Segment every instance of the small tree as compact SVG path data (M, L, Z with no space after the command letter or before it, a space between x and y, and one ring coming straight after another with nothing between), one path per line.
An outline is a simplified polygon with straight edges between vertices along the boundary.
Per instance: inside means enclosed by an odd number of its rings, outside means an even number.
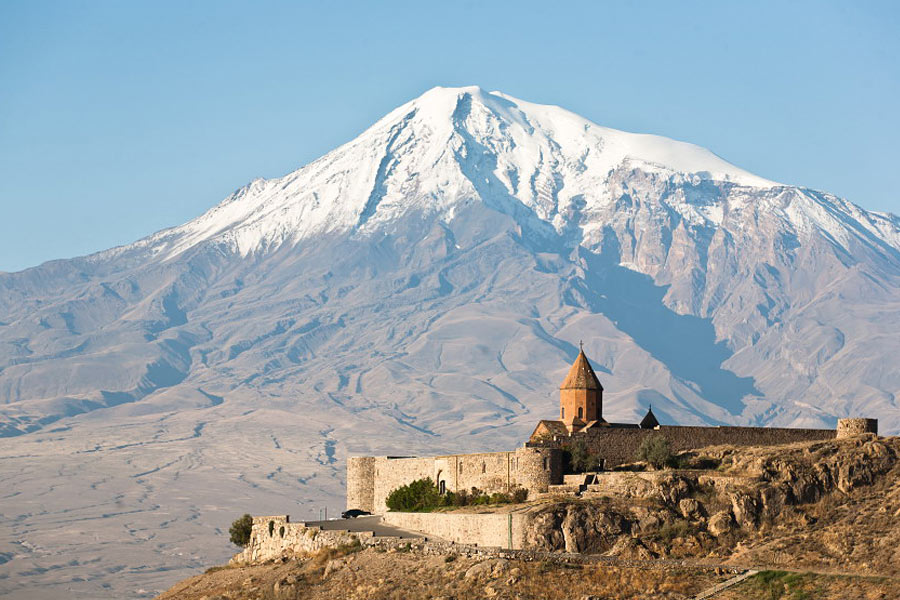
M660 435L654 435L644 439L639 448L636 456L637 460L645 461L656 469L661 469L667 467L673 467L675 462L675 457L666 438Z
M569 470L574 473L583 473L597 469L599 462L597 455L591 451L588 445L584 439L579 438L567 445L564 449L568 464Z
M242 547L246 547L250 540L253 521L251 514L245 514L233 522L229 530L230 537L230 541L236 545Z

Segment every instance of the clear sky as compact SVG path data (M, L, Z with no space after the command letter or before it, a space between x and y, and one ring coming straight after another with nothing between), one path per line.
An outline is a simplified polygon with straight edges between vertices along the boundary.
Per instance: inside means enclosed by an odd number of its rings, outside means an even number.
M900 213L896 181L900 153L900 2L806 1L514 2L304 2L0 0L0 270L19 270L50 259L75 256L126 243L198 215L253 178L281 176L349 140L389 110L434 86L478 85L531 101L561 105L606 127L659 134L703 145L736 165L767 178L833 192L870 209Z

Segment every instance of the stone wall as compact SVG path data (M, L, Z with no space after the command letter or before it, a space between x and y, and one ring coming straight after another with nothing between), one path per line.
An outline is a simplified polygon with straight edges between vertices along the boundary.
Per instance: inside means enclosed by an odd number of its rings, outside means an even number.
M498 547L508 549L520 549L524 547L524 531L527 515L519 513L492 513L488 514L470 513L420 513L388 512L382 517L385 523L404 529L422 532L431 536L455 543L475 545L482 547Z
M663 435L673 451L681 451L716 445L751 446L767 446L809 441L835 439L836 430L756 427L739 427L667 426L663 425L654 429L597 427L573 435L555 436L546 442L528 443L533 447L556 447L568 444L579 438L586 441L591 451L603 459L603 466L607 468L633 461L643 440L654 435Z
M346 501L348 510L355 508L374 513L374 491L375 457L349 457L347 465L347 478Z
M373 503L371 509L363 509L375 513L384 513L387 509L385 501L391 491L416 479L429 478L436 482L439 474L448 470L445 461L439 461L432 458L409 458L375 457L374 462L373 493Z
M516 450L517 481L518 485L528 490L531 496L548 491L548 486L561 483L563 476L563 467L562 452L547 448L534 448L524 447Z
M386 500L390 492L417 479L429 478L446 491L469 490L474 487L488 493L509 492L518 487L524 487L533 495L547 491L548 485L562 481L562 456L560 451L554 448L521 448L516 451L436 456L432 457L352 457L348 459L347 476L347 509L355 508L381 514L387 511Z
M837 438L840 439L866 433L878 434L878 424L877 419L861 418L838 419L837 432Z
M374 537L371 533L358 533L354 534L344 531L324 531L317 527L308 527L303 523L291 523L287 514L278 516L254 516L250 540L244 550L233 558L233 562L252 563L282 556L286 552L294 554L311 553L327 547L336 547L343 544L349 544Z

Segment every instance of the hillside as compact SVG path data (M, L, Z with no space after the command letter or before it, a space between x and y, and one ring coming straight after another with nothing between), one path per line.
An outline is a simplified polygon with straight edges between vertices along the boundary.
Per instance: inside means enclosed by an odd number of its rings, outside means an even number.
M524 441L537 420L556 413L555 392L582 339L605 388L604 417L635 423L650 404L662 423L832 426L842 416L876 416L883 434L900 432L900 374L885 361L900 352L900 219L869 211L828 193L779 184L748 172L693 144L603 127L565 110L471 87L434 89L392 111L354 139L282 178L253 181L198 218L125 246L0 276L0 484L6 492L0 503L0 591L13 596L31 588L76 590L91 598L150 595L209 560L208 549L238 511L290 512L303 518L342 508L345 457L350 454L416 454L509 449Z
M530 549L499 554L502 558L441 551L418 543L396 549L345 547L310 555L289 555L256 565L235 564L186 580L160 596L160 600L195 600L202 597L229 598L471 598L688 598L751 567L765 571L722 593L722 598L900 598L900 437L878 440L866 438L847 441L804 443L785 448L706 448L689 455L708 463L719 461L716 475L747 481L710 488L696 485L697 470L673 471L668 482L644 497L532 502L529 509L534 515ZM566 549L589 553L577 555L559 553Z

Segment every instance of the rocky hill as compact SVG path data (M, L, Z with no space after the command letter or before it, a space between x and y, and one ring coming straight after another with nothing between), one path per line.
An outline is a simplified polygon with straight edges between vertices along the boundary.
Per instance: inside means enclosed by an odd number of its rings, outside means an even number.
M527 550L502 553L500 558L437 550L438 546L416 545L388 549L345 546L310 556L290 555L258 565L235 564L183 582L161 596L161 600L280 598L583 598L688 598L750 567L767 570L729 590L725 598L900 598L900 438L879 439L869 436L845 441L798 444L788 448L708 448L681 457L705 468L669 471L654 484L613 497L572 500L554 499L533 503Z
M764 565L900 576L900 437L880 439L868 436L842 441L803 443L784 447L752 448L712 447L687 454L695 464L707 467L665 472L651 484L631 487L618 496L534 506L528 547L553 551L589 552L634 559L679 558L714 558L726 564Z

